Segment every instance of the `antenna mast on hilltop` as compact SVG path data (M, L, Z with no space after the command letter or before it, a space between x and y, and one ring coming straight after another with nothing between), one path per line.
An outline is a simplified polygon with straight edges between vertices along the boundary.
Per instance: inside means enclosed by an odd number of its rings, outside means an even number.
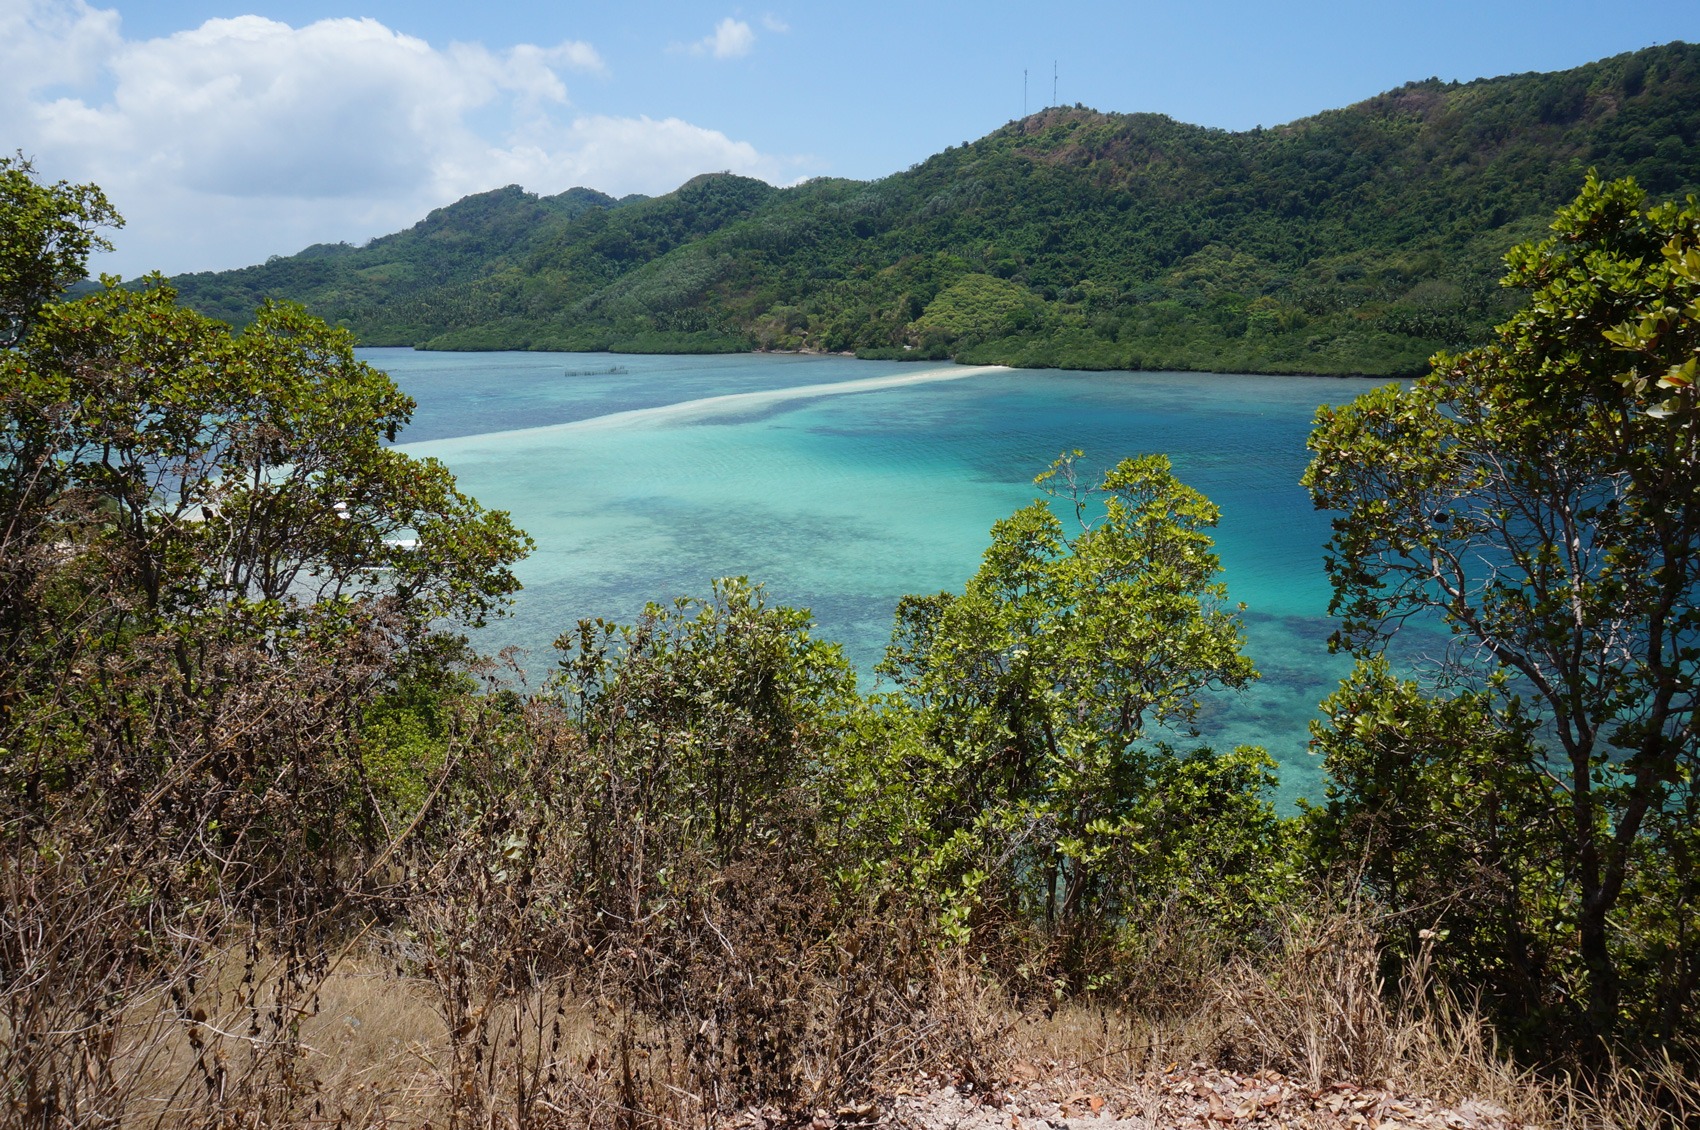
M1057 63L1054 59L1053 64L1053 96L1051 106L1057 106Z

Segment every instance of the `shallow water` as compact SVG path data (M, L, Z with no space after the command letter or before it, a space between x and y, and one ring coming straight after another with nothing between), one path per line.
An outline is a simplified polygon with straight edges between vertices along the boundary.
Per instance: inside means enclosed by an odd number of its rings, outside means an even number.
M551 668L550 640L584 616L631 620L647 601L707 593L711 577L744 574L765 584L771 601L806 606L865 673L878 661L899 595L960 588L977 566L992 523L1038 496L1030 480L1063 450L1081 448L1089 469L1154 450L1170 455L1179 476L1223 509L1217 542L1232 597L1246 603L1247 650L1264 677L1251 691L1212 700L1201 723L1202 739L1216 745L1261 744L1281 761L1284 798L1320 793L1317 765L1305 752L1306 723L1348 665L1326 654L1328 588L1320 563L1328 516L1314 512L1298 480L1307 460L1304 442L1317 404L1346 401L1379 381L1325 378L991 370L799 356L649 357L530 353L436 354L374 348L360 352L420 402L413 425L402 438L407 452L444 459L468 493L511 514L537 541L537 552L517 569L525 586L512 617L483 634L482 647L525 646L534 676Z

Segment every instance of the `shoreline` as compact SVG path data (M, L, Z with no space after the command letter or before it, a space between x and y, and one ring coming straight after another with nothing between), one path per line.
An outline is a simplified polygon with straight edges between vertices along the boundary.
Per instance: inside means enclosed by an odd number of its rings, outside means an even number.
M505 349L430 349L407 345L356 345L361 349L396 349L429 354L474 354L529 353L565 356L647 357L756 356L788 356L827 357L888 363L962 367L980 369L986 368L1025 372L1110 373L1165 375L1189 374L1204 377L1228 375L1280 378L1287 377L1358 380L1408 381L1418 379L1422 374L1409 374L1291 370L1160 368L1129 369L1080 366L1046 366L964 362L953 359L860 358L854 351L756 349L709 354L689 352L624 352L609 350L572 350L517 348Z

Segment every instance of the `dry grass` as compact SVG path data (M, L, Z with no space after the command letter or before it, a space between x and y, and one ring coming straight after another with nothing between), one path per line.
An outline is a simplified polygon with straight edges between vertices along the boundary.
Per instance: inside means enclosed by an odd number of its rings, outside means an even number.
M1314 1095L1344 1084L1430 1100L1448 1107L1499 1110L1509 1124L1569 1130L1663 1130L1700 1126L1700 1080L1671 1052L1642 1065L1618 1064L1594 1080L1544 1076L1509 1061L1483 1016L1428 980L1426 950L1401 977L1398 993L1389 993L1379 971L1378 939L1362 909L1291 915L1278 946L1257 960L1242 957L1221 970L1216 984L1189 1009L1123 1009L1084 1000L1022 1012L1006 1001L992 1002L981 1027L1005 1033L992 1075L1007 1087L1085 1075L1143 1096L1153 1111L1163 1078L1178 1067L1209 1065L1281 1077ZM1690 1048L1686 1063L1700 1059Z
M121 1096L121 1126L278 1125L410 1126L464 1122L453 1061L457 1043L429 981L399 976L377 953L364 952L343 961L301 993L277 960L251 964L242 952L229 952L198 982L195 992L174 1003L160 993L133 1001L123 1017L111 1066L114 1093ZM597 1077L595 1024L581 1003L561 1009L563 1040L541 1040L525 1023L554 991L500 1002L488 1019L505 1052L504 1067L536 1056L542 1044L553 1043L556 1067L580 1077L562 1091L581 1091ZM267 1007L282 999L291 1012L281 1029L265 1023Z
M131 1002L124 1015L111 1068L123 1126L203 1125L241 1111L261 1125L325 1119L353 1124L383 1124L391 1111L418 1110L430 1091L432 1049L440 1043L441 1024L418 988L399 983L370 960L346 962L308 987L290 983L281 961L262 959L252 964L241 950L221 953L191 992L154 994ZM267 1013L280 1003L288 1011L281 1026L269 1023Z
M155 998L130 1007L112 1063L117 1087L130 1095L121 1125L139 1127L234 1125L667 1127L724 1123L738 1114L702 1092L676 1024L624 1013L616 1003L552 984L485 1003L478 1024L490 1034L476 1055L487 1092L474 1097L456 1057L468 1054L466 1017L454 1018L429 978L404 975L374 947L360 947L303 991L276 961L254 964L247 953L227 953L182 1009ZM1186 1012L1135 1012L1100 1000L1020 1005L960 957L933 962L930 984L903 1022L884 1025L870 1045L835 1049L859 1058L875 1088L888 1093L928 1078L994 1097L1053 1079L1093 1078L1155 1112L1177 1066L1209 1064L1286 1079L1314 1096L1344 1082L1396 1094L1503 1111L1508 1124L1596 1130L1691 1126L1700 1115L1700 1085L1670 1058L1639 1068L1622 1067L1594 1089L1534 1076L1505 1062L1481 1018L1444 998L1413 991L1396 1000L1379 991L1373 935L1358 920L1296 917L1277 955L1264 963L1239 962L1206 1003ZM843 1001L817 1000L799 1112L832 1103L819 1084L833 1075L832 1010ZM281 1000L297 1010L282 1030L254 1033L256 1006Z

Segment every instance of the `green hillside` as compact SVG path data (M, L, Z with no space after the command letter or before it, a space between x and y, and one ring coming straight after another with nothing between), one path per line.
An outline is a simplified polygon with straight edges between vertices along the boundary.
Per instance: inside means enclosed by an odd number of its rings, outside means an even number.
M174 279L187 303L237 321L263 296L294 298L372 344L411 344L434 349L608 349L632 351L811 349L1041 366L1392 374L1418 373L1434 350L1477 344L1518 300L1499 290L1500 256L1510 244L1539 235L1591 166L1609 178L1629 174L1661 197L1700 190L1700 47L1673 43L1554 74L1528 74L1467 83L1415 82L1356 105L1277 127L1237 133L1191 126L1154 114L1105 114L1081 107L1048 109L877 182L820 179L784 190L728 174L700 176L666 197L617 200L582 188L542 199L512 187L467 198L367 247L321 246L250 269Z

